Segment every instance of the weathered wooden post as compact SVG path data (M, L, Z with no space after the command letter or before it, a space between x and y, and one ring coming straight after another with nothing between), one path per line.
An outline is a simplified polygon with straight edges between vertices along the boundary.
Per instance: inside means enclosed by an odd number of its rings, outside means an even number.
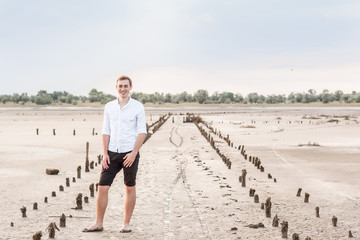
M69 187L70 185L70 179L68 178L66 178L66 186Z
M246 169L242 169L241 181L242 187L246 187L246 177L247 173Z
M59 187L59 191L64 191L64 188L61 184Z
M95 128L93 128L92 130L92 134L94 137L95 133Z
M84 198L84 203L89 203L88 198L86 195Z
M271 202L271 198L269 197L268 197L265 204L265 209L266 217L271 218L271 204L272 206Z
M57 226L55 222L51 222L47 228L46 230L49 232L49 238L55 238L55 230L61 231L60 230Z
M310 240L312 239L308 236L304 239L306 240Z
M73 130L73 136L77 135L76 134L76 130L74 128Z
M86 142L86 157L85 168L85 172L89 172L90 171L89 166L89 160L88 156L89 152L89 142Z
M77 206L76 209L78 210L82 210L82 195L83 194L79 193L76 199Z
M56 197L56 192L54 191L52 191L52 197Z
M254 197L254 202L257 203L259 203L259 197L256 193Z
M94 184L92 183L89 187L90 192L90 196L93 197L94 197Z
M38 205L36 201L33 205L33 210L38 210Z
M281 223L281 228L282 238L287 238L288 230L288 222L284 221Z
M334 216L333 215L332 220L333 227L337 227L337 220L338 220L336 216Z
M77 178L79 178L80 180L81 176L81 166L78 166L77 171Z
M36 132L36 134L39 135L39 129L37 127Z
M315 208L316 212L316 217L319 218L320 217L319 214L319 207L318 206Z
M55 137L56 134L55 129L53 129L53 134Z
M11 227L14 227L14 223L12 221L10 224Z
M34 239L32 240L41 240L42 234L42 233L43 232L39 231L35 233L32 238Z
M76 183L74 182L76 182L76 178L74 177L73 176L72 182ZM81 168L80 166L80 170L81 172ZM81 176L81 173L80 174Z
M20 208L22 215L23 218L27 217L26 214L27 209L26 208L24 205L22 208Z
M256 190L251 188L250 187L249 194L250 197L254 197L254 195Z
M261 203L261 210L264 210L264 203Z
M60 216L60 227L66 227L66 218L65 214L62 214L61 218Z
M97 157L98 157L98 164L101 164L102 157L100 153Z
M46 196L44 199L44 203L48 203L48 198Z
M299 235L296 233L295 232L292 236L292 240L299 240Z
M275 215L275 217L273 219L272 226L274 227L278 227L279 223L279 219L277 215Z
M351 230L349 230L348 236L349 238L353 238L353 236Z
M262 165L260 168L261 173L262 172L264 172L264 167Z
M297 195L295 196L300 197L302 189L303 188L298 188Z
M94 161L91 161L90 164L90 169L94 169Z
M269 172L268 175L268 179L272 179L272 176Z
M307 203L309 202L309 198L310 194L306 193L305 194L304 202Z

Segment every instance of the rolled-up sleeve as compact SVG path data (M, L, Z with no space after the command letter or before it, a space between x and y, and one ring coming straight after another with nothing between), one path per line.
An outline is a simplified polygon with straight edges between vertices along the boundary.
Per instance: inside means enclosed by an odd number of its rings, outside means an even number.
M102 134L109 135L109 136L111 135L110 124L110 120L109 115L108 108L109 107L105 106L104 113L103 125L102 130Z
M140 110L136 117L137 121L137 134L143 133L147 134L146 123L145 111L143 106L141 106L141 112Z

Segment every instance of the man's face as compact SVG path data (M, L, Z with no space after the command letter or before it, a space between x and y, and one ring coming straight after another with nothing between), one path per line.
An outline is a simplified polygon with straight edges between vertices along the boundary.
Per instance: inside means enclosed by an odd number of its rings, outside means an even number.
M124 98L128 97L130 92L132 88L131 86L130 88L130 84L129 80L119 80L121 81L117 81L117 83L116 88L120 97Z

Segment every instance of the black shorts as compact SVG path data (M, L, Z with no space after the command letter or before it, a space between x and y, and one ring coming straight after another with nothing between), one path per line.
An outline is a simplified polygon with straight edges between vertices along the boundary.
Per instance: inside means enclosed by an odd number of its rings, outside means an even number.
M109 151L108 152L110 160L109 168L107 169L102 168L99 184L101 186L111 186L112 183L117 173L122 169L123 169L124 177L124 184L127 186L135 186L136 184L136 177L140 155L139 153L137 154L133 163L130 167L124 167L123 164L125 155L131 152L121 153L117 153Z

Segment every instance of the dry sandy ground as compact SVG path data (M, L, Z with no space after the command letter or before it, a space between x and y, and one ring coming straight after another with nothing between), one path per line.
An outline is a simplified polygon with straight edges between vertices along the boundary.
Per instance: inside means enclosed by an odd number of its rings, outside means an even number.
M101 135L92 135L92 128L100 134L102 122L102 110L89 108L75 109L15 109L7 108L0 111L0 239L31 239L34 232L43 231L43 239L49 239L45 230L50 222L55 222L59 227L59 216L64 213L67 217L67 226L56 233L56 239L282 239L280 227L272 227L272 219L276 213L281 221L289 221L289 239L294 233L298 233L301 240L310 235L311 239L347 239L349 229L356 239L360 239L360 114L358 108L308 108L288 109L284 108L200 109L188 109L174 110L174 123L171 117L150 139L142 148L137 183L137 203L132 220L133 233L125 234L119 232L123 216L124 192L121 172L116 179L110 192L108 209L105 218L104 231L100 233L81 233L82 229L94 221L96 199L90 197L89 184L98 182L100 165L86 174L84 170L86 142L90 143L89 161L97 161L97 155L101 153ZM234 142L233 149L213 133L215 144L233 163L229 170L219 156L202 135L193 123L183 123L181 112L199 112L204 120ZM266 172L260 172L234 148L244 144L247 154L261 159ZM171 109L147 109L147 123L155 122L161 113L169 112ZM89 204L83 204L84 210L73 210L78 192L89 197ZM272 217L267 218L260 206L270 196L272 202ZM70 188L65 186L65 179L76 177L76 167L82 165L82 178L70 183ZM247 186L242 188L239 179L242 168L247 170ZM61 170L58 176L45 175L45 168L57 168ZM255 188L261 203L254 203L254 198L249 196L249 188ZM266 228L248 228L247 224L256 224L262 222ZM22 218L20 209L24 205L27 209L27 218ZM333 228L331 218L335 215L338 219L338 226ZM310 203L304 203L304 192L310 193ZM320 219L315 216L315 206L320 207ZM317 142L320 147L297 145ZM295 197L299 186L303 189L300 197ZM267 177L269 173L277 179L276 183ZM34 201L38 203L38 210L32 210ZM60 184L66 188L63 193L59 191ZM51 197L51 191L56 191L56 197ZM327 120L338 119L338 124ZM48 197L48 203L44 203L44 197ZM51 132L56 128L56 136ZM39 136L35 134L39 127ZM9 226L12 221L15 227Z

